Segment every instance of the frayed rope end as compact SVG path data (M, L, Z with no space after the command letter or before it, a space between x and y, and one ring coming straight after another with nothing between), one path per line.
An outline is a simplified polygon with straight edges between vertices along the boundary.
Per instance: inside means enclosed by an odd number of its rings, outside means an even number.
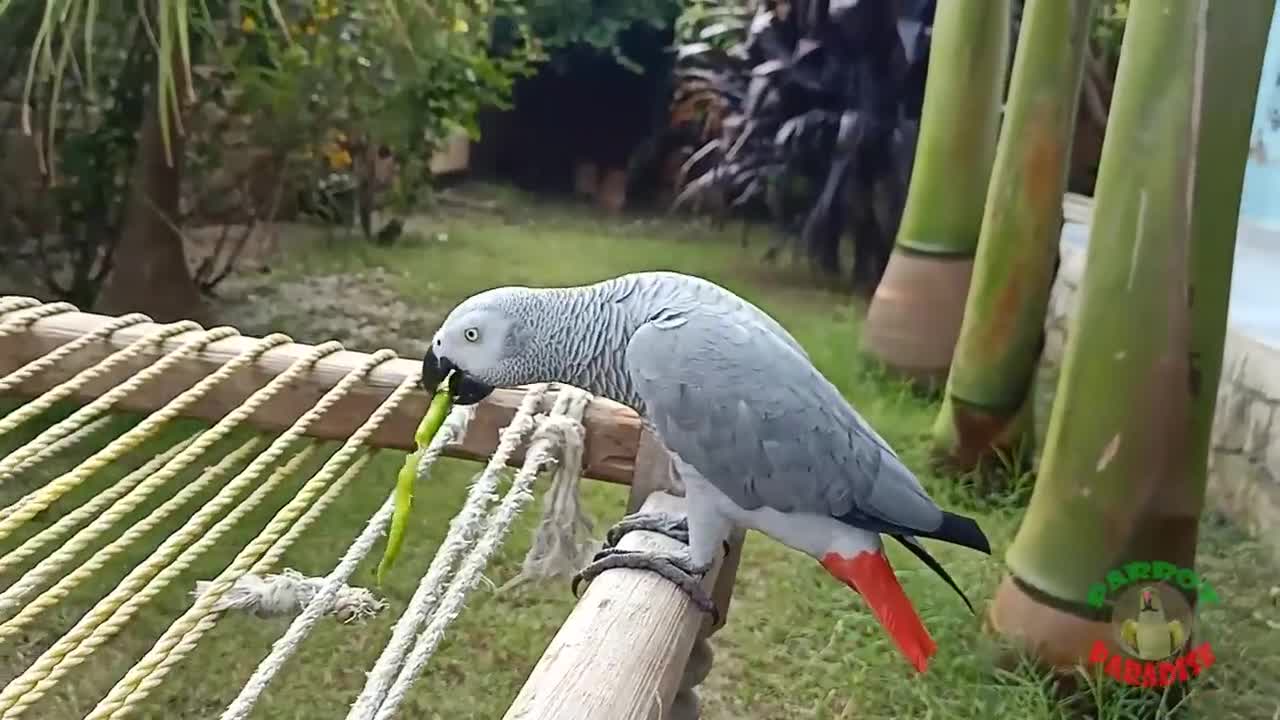
M237 579L235 583L213 606L214 611L240 610L261 617L295 614L303 609L324 585L324 578L312 578L287 568L283 573L264 576L246 574ZM342 585L327 612L344 624L364 621L375 616L388 605L367 589ZM198 581L192 596L199 597L209 587L210 581Z

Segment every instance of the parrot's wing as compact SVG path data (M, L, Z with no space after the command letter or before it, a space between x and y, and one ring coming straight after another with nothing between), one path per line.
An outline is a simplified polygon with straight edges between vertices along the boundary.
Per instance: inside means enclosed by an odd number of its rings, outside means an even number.
M1185 641L1185 632L1181 622L1177 619L1169 621L1169 627L1174 649L1180 649Z
M649 417L668 447L739 505L747 510L767 506L781 511L828 514L877 532L927 535L942 526L944 514L894 453L806 358L754 317L755 313L733 306L692 302L660 312L633 334L627 349L626 368Z
M1121 628L1121 636L1123 641L1131 648L1136 651L1137 649L1137 622L1131 618L1123 622Z
M640 278L649 283L663 283L692 293L696 302L717 305L733 304L736 309L744 310L752 314L754 319L778 336L791 348L808 358L808 353L784 326L749 301L704 278L692 275L667 271L647 271L634 274L630 277ZM631 283L623 293L630 293L636 286Z

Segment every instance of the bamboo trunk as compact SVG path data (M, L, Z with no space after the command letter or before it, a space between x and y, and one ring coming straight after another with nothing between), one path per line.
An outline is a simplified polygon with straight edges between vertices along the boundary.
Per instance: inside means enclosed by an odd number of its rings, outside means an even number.
M1090 586L1103 580L1107 572L1128 561L1164 561L1192 569L1205 490L1209 434L1220 370L1240 195L1251 119L1274 0L1132 0L1102 161L1081 302L1069 338L1038 480L1031 503L1007 555L1010 574L999 589L990 612L993 629L1027 647L1048 663L1061 666L1084 662L1095 639L1113 645L1108 606L1093 612L1087 603Z
M1024 12L1004 123L1001 132L962 324L941 409L934 427L935 450L951 464L968 469L997 454L1024 453L1031 449L1031 390L1042 342L1062 220L1062 206L1094 0L1029 0Z
M865 348L893 371L926 384L937 384L945 379L959 329L983 213L984 202L995 153L1008 60L1011 10L1009 0L938 0L919 137L908 194L893 253L871 303L864 331Z

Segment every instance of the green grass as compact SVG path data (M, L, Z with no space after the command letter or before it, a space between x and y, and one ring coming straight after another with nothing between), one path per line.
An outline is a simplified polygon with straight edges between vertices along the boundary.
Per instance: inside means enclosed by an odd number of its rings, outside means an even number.
M649 220L613 220L557 206L539 206L490 188L506 215L453 211L413 224L403 243L378 249L358 241L286 243L286 256L257 292L269 304L276 289L311 275L356 274L383 267L413 313L399 332L424 338L453 304L475 291L496 285L581 283L641 269L675 269L704 275L739 292L779 318L809 350L816 364L896 447L912 468L922 468L936 404L887 379L856 351L860 311L845 297L817 289L803 275L759 264L760 242L745 254L738 246L738 232ZM872 718L1058 718L1064 711L1044 680L1032 672L1009 674L993 670L994 647L956 596L914 559L891 548L900 578L941 647L928 674L916 678L870 616L861 600L805 558L756 533L748 537L728 626L715 636L716 663L702 691L705 719ZM399 714L406 718L498 718L574 603L565 582L499 594L484 586L477 590ZM392 607L364 626L324 621L260 703L255 718L339 718L353 699L430 558L478 465L445 460L428 487L419 487L403 552L383 591ZM1270 718L1277 710L1280 649L1259 614L1275 614L1267 593L1276 569L1262 548L1210 516L1205 520L1200 566L1220 590L1224 603L1201 614L1219 663L1190 701L1199 718ZM130 627L57 685L26 717L54 720L82 716L188 605L195 580L214 576L302 483L305 473L295 478L145 609ZM289 622L285 619L261 619L234 614L225 617L134 716L158 718L216 717ZM389 492L403 455L384 451L287 555L283 564L311 575L324 575ZM922 472L923 480L941 504L977 515L996 548L992 558L935 544L936 553L976 603L986 602L1001 576L1000 557L1016 528L1026 488L977 502L953 481ZM0 651L0 681L14 677L194 510L188 508L42 618ZM196 426L182 424L72 493L0 546L5 551ZM112 437L107 433L25 477L0 484L0 506L71 467ZM538 512L528 511L486 575L498 584L515 575ZM601 530L623 512L625 489L589 482L584 497ZM270 306L273 327L311 341L307 307ZM1098 720L1151 717L1149 710L1107 688ZM380 548L362 566L352 582L371 587ZM37 431L26 429L0 441L1 455ZM191 471L171 483L163 498L196 475ZM120 416L115 434L137 422L137 416ZM328 444L312 470L336 447ZM242 434L218 446L224 453Z

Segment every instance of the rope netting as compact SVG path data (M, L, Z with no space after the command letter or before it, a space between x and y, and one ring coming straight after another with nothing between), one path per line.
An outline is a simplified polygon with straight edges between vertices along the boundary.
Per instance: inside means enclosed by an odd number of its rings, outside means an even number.
M206 329L187 321L158 326L90 365L76 355L100 351L121 331L152 321L136 313L104 321L0 377L0 401L41 375L86 366L0 416L0 484L30 481L36 469L61 468L84 446L95 448L84 458L0 509L0 541L22 539L0 556L0 647L23 637L79 591L108 587L104 569L133 558L156 529L182 523L119 580L0 691L0 720L20 717L112 638L131 629L131 621L215 548L268 503L271 494L285 491L289 498L257 533L242 543L214 578L196 581L191 602L85 717L100 720L123 718L138 707L227 612L295 616L220 717L227 720L249 717L259 697L326 615L345 623L371 618L388 605L373 592L347 583L385 533L393 513L390 493L325 577L308 577L290 568L274 570L379 451L369 441L419 384L418 375L406 376L323 463L324 444L308 433L396 353L385 349L366 356L275 437L250 431L249 418L343 348L335 341L312 347L206 428L178 422L192 407L291 338L277 333L239 345L244 349L116 435L123 401L238 331L229 327ZM555 470L541 522L516 582L571 574L593 548L583 536L592 529L576 501L585 432L581 420L592 396L571 386L551 390L546 383L529 388L484 468L473 478L467 495L346 717L350 720L392 719L525 506L541 473ZM74 305L0 296L0 348L46 318L77 311ZM420 459L416 477L421 488L447 445L462 441L476 408L455 407ZM501 494L506 468L522 447L525 459ZM92 399L59 419L60 408L89 389ZM116 480L100 481L106 468L131 469Z

